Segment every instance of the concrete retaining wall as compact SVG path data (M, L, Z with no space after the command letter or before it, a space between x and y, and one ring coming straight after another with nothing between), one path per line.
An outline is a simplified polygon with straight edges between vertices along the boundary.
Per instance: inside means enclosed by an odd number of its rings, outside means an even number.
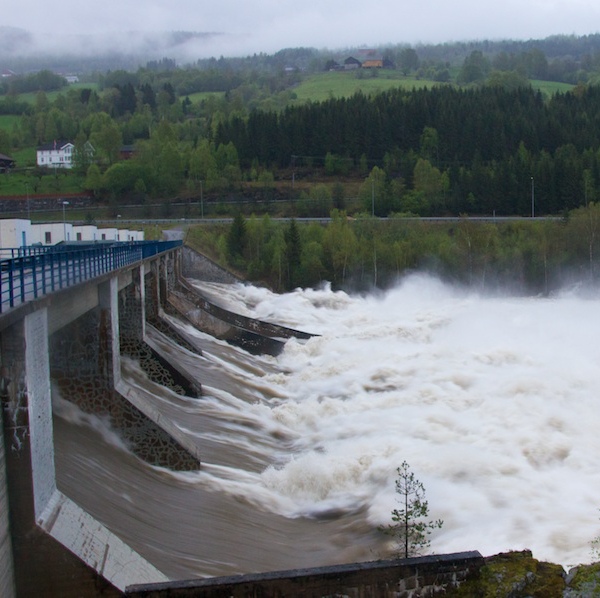
M256 596L263 598L280 598L292 596L307 598L329 596L348 596L382 598L420 598L443 594L460 586L462 582L479 576L480 569L485 561L479 552L462 553L397 560L372 562L269 573L156 584L131 586L127 588L126 595L135 598L241 598Z
M182 272L184 276L204 281L230 284L240 282L240 279L205 256L184 245L182 257Z

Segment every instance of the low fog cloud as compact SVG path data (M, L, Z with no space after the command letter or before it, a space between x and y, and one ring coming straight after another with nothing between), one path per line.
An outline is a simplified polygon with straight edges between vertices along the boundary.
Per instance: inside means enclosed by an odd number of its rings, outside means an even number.
M143 32L186 31L220 33L208 39L194 40L193 45L179 49L196 57L240 55L257 52L272 52L285 47L309 46L327 48L394 43L423 43L481 39L522 39L539 38L554 34L580 34L595 33L600 22L600 4L595 0L520 0L487 1L477 0L382 0L378 3L357 2L338 0L306 0L302 3L292 0L255 0L251 3L238 0L202 1L194 0L130 0L126 1L106 0L101 6L67 0L49 7L40 0L21 0L3 8L3 25L22 28L32 32L39 44L80 51L78 34L94 34L96 40L106 40L107 36L133 31L141 33L125 42L122 35L111 38L124 51L143 40ZM96 51L95 44L87 41L87 50ZM23 52L35 45L30 43Z

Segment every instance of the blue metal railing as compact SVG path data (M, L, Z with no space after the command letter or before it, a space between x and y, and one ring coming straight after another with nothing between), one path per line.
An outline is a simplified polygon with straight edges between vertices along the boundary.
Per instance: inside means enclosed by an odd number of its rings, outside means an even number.
M61 289L66 288L172 249L182 245L182 241L144 241L104 244L23 247L10 250L2 250L4 255L12 255L9 259L0 258L0 313L24 302Z

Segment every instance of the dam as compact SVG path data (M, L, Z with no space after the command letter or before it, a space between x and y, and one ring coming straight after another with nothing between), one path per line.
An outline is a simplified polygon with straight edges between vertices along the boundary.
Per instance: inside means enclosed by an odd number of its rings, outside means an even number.
M180 247L173 247L76 287L77 299L54 295L9 310L1 319L5 457L9 507L27 521L30 509L36 529L15 530L6 520L1 527L14 555L17 596L59 567L64 572L78 571L78 590L124 592L132 585L320 567L379 560L389 555L387 540L378 530L394 507L393 479L396 466L405 458L424 482L433 517L445 519L445 526L432 540L433 552L458 553L475 547L488 554L509 548L532 548L544 558L568 564L584 560L595 532L596 496L593 392L600 355L584 334L595 321L596 300L568 294L547 300L481 297L425 277L413 277L387 293L353 297L326 287L279 296L234 281L198 282ZM66 546L78 559L51 557L53 541ZM563 508L568 490L560 480L582 490L565 513ZM23 476L22 464L28 444L32 471ZM28 484L33 485L31 506L20 504ZM568 339L569 351L557 358L555 350ZM46 429L36 429L36 421L45 421Z

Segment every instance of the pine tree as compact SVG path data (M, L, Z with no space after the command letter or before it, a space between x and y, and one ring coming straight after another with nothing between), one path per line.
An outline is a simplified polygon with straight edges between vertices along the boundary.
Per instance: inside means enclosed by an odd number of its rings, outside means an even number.
M242 259L246 245L247 240L246 221L242 213L238 212L233 221L227 236L227 247L229 256L232 261L236 262Z
M291 219L289 227L285 232L284 235L286 249L285 250L288 268L288 282L290 289L296 284L296 274L301 262L302 247L299 230L295 220Z
M428 548L430 544L428 537L432 530L442 528L443 520L431 521L426 520L429 513L428 501L424 500L425 492L423 484L416 478L405 460L397 470L396 491L399 496L400 509L394 509L391 514L393 523L379 528L385 533L394 537L397 543L396 549L398 558L407 558L418 555L424 549Z

